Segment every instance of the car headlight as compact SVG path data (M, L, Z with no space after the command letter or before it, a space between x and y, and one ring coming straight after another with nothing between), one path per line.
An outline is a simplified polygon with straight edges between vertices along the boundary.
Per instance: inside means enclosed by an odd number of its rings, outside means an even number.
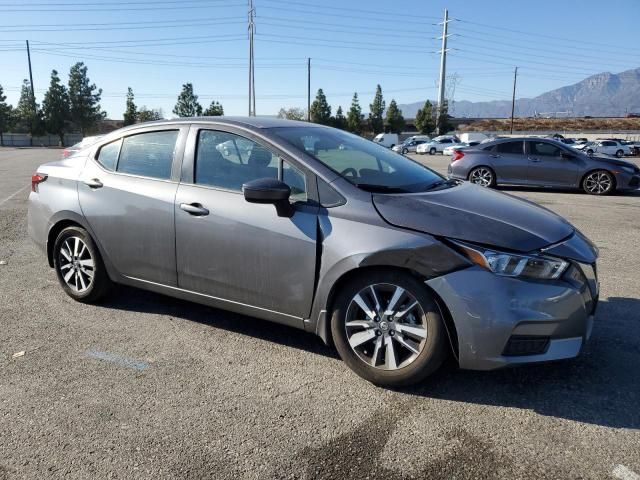
M498 250L475 246L460 242L456 241L453 242L466 257L474 263L498 275L512 277L521 277L539 279L557 279L567 270L569 263L561 259L553 257L540 255L524 255L498 251Z

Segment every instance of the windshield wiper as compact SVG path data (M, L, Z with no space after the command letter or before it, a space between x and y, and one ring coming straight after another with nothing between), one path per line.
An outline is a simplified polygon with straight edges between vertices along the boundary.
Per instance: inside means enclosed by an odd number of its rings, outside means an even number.
M454 186L459 184L459 181L454 179L450 179L448 180L444 180L438 181L434 183L427 187L424 191L428 191L433 190L439 187L446 186Z
M407 190L399 187L395 187L382 185L368 184L364 184L356 183L355 186L361 189L369 192L378 193L408 193Z

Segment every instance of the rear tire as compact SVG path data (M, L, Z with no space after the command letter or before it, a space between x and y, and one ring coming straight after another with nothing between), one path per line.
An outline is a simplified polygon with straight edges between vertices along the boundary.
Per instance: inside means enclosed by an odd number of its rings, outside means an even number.
M73 226L62 230L55 241L53 252L54 267L59 281L64 291L74 300L85 303L93 303L105 297L111 289L112 285L97 247L88 233L82 228Z
M408 273L380 270L356 277L343 286L335 301L331 321L332 338L342 360L359 376L379 386L390 387L408 386L422 381L440 367L447 354L446 334L441 313L434 299L422 283ZM399 293L396 303L391 304ZM360 306L364 305L370 315ZM387 310L393 312L387 316ZM379 302L376 309L376 298Z
M495 172L490 168L485 166L481 166L473 169L469 172L468 179L470 182L484 187L493 188L496 186L496 177Z

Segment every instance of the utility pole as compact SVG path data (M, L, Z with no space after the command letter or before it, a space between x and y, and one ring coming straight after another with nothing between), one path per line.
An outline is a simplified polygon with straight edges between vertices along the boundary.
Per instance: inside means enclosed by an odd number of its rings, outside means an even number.
M517 80L517 74L518 68L516 65L514 72L513 91L512 100L511 119L510 134L513 134L514 119L515 105L516 86Z
M311 58L308 58L307 66L308 68L308 74L307 91L308 89L307 96L307 121L310 122L310 116L311 94Z
M445 87L446 65L447 42L448 34L448 24L450 21L448 15L448 9L445 9L444 14L443 29L443 33L441 38L442 42L441 50L440 75L438 93L438 105L436 119L437 133L441 134L444 132L440 132L439 121L442 114L445 100Z
M31 63L29 42L30 41L26 40L26 44L28 59L29 75L30 79L31 99L33 112L31 120L31 132L33 132L33 128L35 123L35 118L37 113L36 110L36 105L34 89L32 71L32 67ZM30 135L30 145L33 146L33 135Z
M254 21L255 11L253 3L253 0L249 0L248 22L249 44L249 116L256 116L255 103L255 87L254 64L254 41L255 25Z

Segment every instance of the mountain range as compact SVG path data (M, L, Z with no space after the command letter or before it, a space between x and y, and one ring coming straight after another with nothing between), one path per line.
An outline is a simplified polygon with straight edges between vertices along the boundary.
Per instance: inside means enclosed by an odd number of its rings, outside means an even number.
M624 116L627 112L640 113L640 67L615 74L606 72L593 75L575 84L552 90L532 98L516 98L515 116L525 117L554 112L569 112L569 116ZM511 99L481 102L472 102L464 100L455 100L449 113L455 117L488 118L503 118L511 116ZM405 118L415 118L418 109L422 108L424 101L399 105Z

